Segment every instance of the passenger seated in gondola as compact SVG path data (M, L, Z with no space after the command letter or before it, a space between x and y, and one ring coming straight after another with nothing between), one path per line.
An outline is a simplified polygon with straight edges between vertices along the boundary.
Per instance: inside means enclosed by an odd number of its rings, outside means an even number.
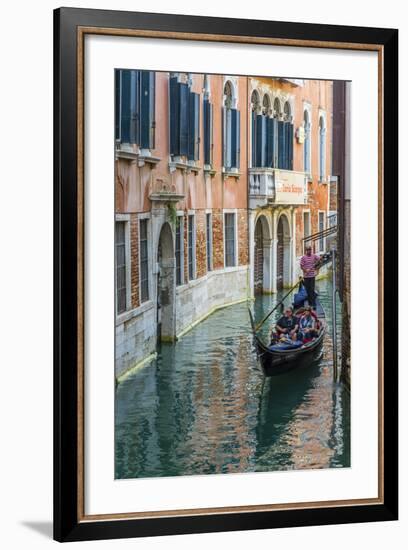
M306 306L302 315L299 320L299 338L305 343L310 341L317 336L318 332L318 322L315 315L314 316L310 306Z
M298 337L299 324L299 320L293 313L293 307L287 307L284 312L284 314L277 322L271 334L271 342L272 344L283 339L289 339L293 341L296 341Z

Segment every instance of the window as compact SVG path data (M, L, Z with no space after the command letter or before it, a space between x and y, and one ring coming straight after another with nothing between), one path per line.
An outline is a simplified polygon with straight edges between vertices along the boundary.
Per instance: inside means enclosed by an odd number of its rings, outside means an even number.
M116 222L115 227L116 258L116 306L118 315L126 310L127 292L126 261L126 222Z
M208 272L212 270L212 217L210 213L206 213L206 241L207 263L207 270Z
M235 242L235 213L226 213L224 216L224 223L225 227L224 231L225 237L225 267L231 267L236 265Z
M181 285L183 281L183 231L182 216L178 216L177 218L175 238L175 246L176 268L176 285Z
M319 122L319 181L321 182L325 181L326 163L326 130L324 117L320 115Z
M311 157L310 134L310 118L308 110L304 110L304 134L305 132L304 139L304 170L307 174L311 175Z
M199 160L199 144L200 140L199 131L200 124L199 119L199 94L191 92L189 82L180 82L176 76L172 76L169 81L170 109L170 154L176 156L186 156L188 160Z
M147 301L149 298L149 280L148 257L148 219L141 219L139 228L140 228L139 246L140 260L140 301L143 302Z
M306 211L303 212L303 216L304 238L305 238L309 237L311 233L310 220L310 212ZM305 245L306 244L304 240L304 247Z
M212 167L213 161L213 106L208 99L205 98L203 102L204 129L204 164Z
M136 144L143 148L150 149L154 148L155 132L155 72L151 71L121 70L115 70L115 139L122 143Z
M324 224L324 216L325 216L324 212L319 212L318 215L319 233L325 230ZM322 252L324 251L325 245L325 241L324 237L320 237L319 242L319 251Z
M194 233L195 229L194 224L194 215L189 215L188 218L188 270L189 280L195 279L195 245L194 240L195 242Z
M240 164L240 112L235 108L233 108L234 103L232 83L228 81L225 85L224 90L223 119L223 163L224 169L228 171L232 168L238 168Z

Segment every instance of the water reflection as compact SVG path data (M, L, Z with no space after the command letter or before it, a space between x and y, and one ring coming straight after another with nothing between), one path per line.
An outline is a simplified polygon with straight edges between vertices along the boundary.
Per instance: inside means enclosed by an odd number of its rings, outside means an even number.
M217 312L194 329L174 345L163 345L157 361L135 372L118 386L116 392L116 453L115 470L116 478L123 478L316 468L349 466L349 397L345 388L332 384L331 345L327 336L322 359L299 370L266 380L257 362L253 347L246 304L240 304ZM276 298L265 296L256 300L255 313L258 320L268 312ZM327 284L319 283L323 303L328 300Z

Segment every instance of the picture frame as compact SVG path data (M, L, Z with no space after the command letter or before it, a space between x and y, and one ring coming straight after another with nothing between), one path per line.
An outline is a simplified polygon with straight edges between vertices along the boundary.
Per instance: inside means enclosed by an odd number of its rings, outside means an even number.
M388 29L249 20L68 8L61 8L54 11L54 332L54 538L60 542L69 541L195 533L394 520L398 519L398 433L397 280L398 218L397 214L398 148L398 30ZM378 52L378 89L378 191L379 310L378 393L378 494L376 498L263 505L187 510L155 511L131 514L123 513L95 516L85 515L84 440L88 435L84 427L84 363L84 310L86 306L84 295L84 179L86 159L84 153L84 38L93 34L97 35L218 42L221 48L224 43L335 49Z

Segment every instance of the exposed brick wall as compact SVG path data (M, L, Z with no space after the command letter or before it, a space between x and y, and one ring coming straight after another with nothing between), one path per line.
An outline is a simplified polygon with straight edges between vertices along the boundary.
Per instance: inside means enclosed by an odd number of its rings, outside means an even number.
M130 224L130 244L131 266L131 299L133 308L140 306L139 295L139 230L138 219L136 214L132 214Z
M188 282L188 216L187 211L183 217L184 249L184 283Z
M224 269L224 253L223 230L223 213L221 209L215 209L212 211L213 231L213 269Z
M238 238L238 265L248 265L249 261L248 238L248 211L241 209L243 210L238 210L237 214L238 232L237 230Z
M206 275L207 271L206 244L206 217L205 210L196 210L195 214L196 234L196 278Z

